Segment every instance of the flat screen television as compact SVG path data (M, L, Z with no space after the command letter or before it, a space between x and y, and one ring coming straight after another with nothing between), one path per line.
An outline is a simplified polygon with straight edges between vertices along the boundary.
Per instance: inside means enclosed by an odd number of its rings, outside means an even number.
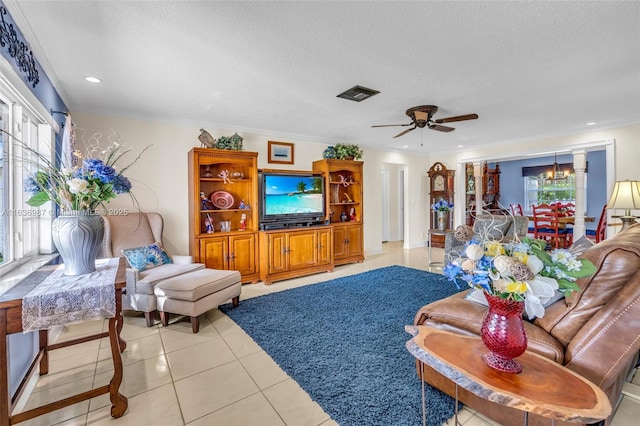
M323 175L311 174L297 174L282 172L263 172L259 174L260 200L260 207L259 212L261 229L274 229L295 226L309 226L324 223L325 215L325 189Z

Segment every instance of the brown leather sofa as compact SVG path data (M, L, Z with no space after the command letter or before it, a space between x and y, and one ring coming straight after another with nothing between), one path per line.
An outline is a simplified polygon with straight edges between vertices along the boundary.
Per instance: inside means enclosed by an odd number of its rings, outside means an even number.
M537 318L533 323L525 322L529 350L560 363L590 380L606 393L614 410L619 402L623 385L637 364L640 347L640 222L585 251L581 256L592 261L598 269L595 275L578 281L581 290L549 306L543 318ZM486 307L464 299L468 289L455 295L429 304L420 309L415 317L414 324L430 326L467 335L478 335ZM522 424L523 415L521 411L485 400L463 389L459 389L459 397L462 402L503 425ZM455 395L455 384L425 365L424 381L451 395ZM551 425L551 420L529 415L529 425ZM613 413L605 423L610 422ZM556 425L566 423L555 421Z

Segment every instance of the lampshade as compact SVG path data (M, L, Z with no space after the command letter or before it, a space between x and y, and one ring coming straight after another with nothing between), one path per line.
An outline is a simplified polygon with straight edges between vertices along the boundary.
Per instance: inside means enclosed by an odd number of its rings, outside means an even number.
M635 221L635 217L631 216L630 209L640 209L640 181L625 180L616 182L610 199L607 204L607 209L625 209L625 214L621 218L623 225L623 230L629 227Z
M610 199L607 204L608 209L640 209L640 181L625 180L616 182Z

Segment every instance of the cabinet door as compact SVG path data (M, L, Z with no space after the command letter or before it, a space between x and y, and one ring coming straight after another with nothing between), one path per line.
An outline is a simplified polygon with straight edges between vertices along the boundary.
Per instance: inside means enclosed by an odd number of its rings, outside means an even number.
M329 227L328 229L317 230L318 236L318 264L322 265L331 263L332 255L332 231Z
M309 230L307 231L297 231L289 233L288 238L288 245L287 249L288 259L288 270L300 269L317 265L317 249L318 245L317 230Z
M238 271L243 275L249 275L256 272L256 239L255 234L247 234L243 235L229 236L229 250L230 254L229 265L229 269Z
M336 226L333 230L333 243L334 259L339 259L347 255L347 234L346 230L344 226Z
M362 240L363 232L362 225L354 225L346 227L347 237L347 247L346 251L348 256L357 256L363 254Z
M286 271L287 246L286 243L286 233L280 231L279 233L269 234L267 238L268 244L267 252L268 254L268 270L269 274L273 274Z
M200 263L204 263L207 268L216 269L227 270L229 266L228 262L229 260L229 254L228 237L200 239L200 255L199 259Z

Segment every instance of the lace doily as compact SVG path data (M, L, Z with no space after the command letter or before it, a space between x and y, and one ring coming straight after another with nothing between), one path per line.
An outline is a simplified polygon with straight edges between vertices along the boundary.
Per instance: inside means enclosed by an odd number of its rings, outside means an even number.
M91 319L108 318L115 316L115 288L114 283L119 264L119 258L101 259L96 261L96 272L77 276L64 276L64 264L59 267L23 298L22 307L22 318L23 332L45 329L49 329L53 326L80 322Z

